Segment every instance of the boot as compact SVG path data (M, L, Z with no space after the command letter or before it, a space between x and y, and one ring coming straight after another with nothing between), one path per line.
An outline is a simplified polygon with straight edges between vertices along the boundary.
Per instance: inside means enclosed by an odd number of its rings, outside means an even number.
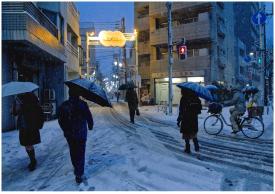
M31 171L35 170L37 162L35 158L35 150L33 149L31 150L26 150L30 159L30 164L28 165L29 171Z
M197 152L199 152L199 146L198 139L197 138L193 138L194 145L196 153Z
M190 154L191 153L190 148L190 144L188 139L185 139L185 143L186 143L184 152Z
M83 180L81 176L76 176L75 179L76 183L79 184L83 182Z

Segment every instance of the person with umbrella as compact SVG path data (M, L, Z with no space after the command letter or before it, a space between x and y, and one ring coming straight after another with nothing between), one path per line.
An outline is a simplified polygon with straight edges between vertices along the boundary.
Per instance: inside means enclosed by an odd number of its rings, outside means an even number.
M133 87L129 87L126 92L126 99L128 103L129 112L130 118L130 122L134 124L135 123L134 121L134 117L137 110L137 114L139 114L138 111L138 99L137 94Z
M43 112L38 99L34 93L31 93L40 87L32 82L24 82L12 81L7 83L2 86L2 97L15 96L15 100L11 108L11 114L17 117L17 129L19 129L19 141L22 146L24 146L27 153L30 159L30 163L28 166L29 170L31 171L35 170L37 163L35 156L35 150L33 145L41 143L40 134L39 129L43 128L44 118Z
M107 106L111 107L111 105L104 90L94 83L86 79L76 79L64 83L69 87L69 100L62 103L58 110L58 122L64 133L64 135L68 143L70 151L71 161L74 168L75 180L79 185L82 181L83 183L83 178L85 162L85 152L87 136L87 124L89 130L92 130L94 124L92 115L86 102L80 99L80 96L97 103L103 106Z
M33 145L41 143L40 134L39 129L43 127L44 118L43 117L43 112L41 106L40 107L38 99L35 95L35 94L30 92L30 93L19 94L17 98L16 96L16 100L13 105L12 109L12 113L14 116L18 116L17 121L17 127L19 130L19 140L21 145L24 146L30 160L30 164L28 166L29 170L32 171L36 169L37 162L35 156L35 150Z
M207 99L212 99L210 92L209 94L206 88L200 88L203 87L198 84L190 82L185 82L187 83L178 84L177 86L181 88L181 92L182 96L180 102L179 110L179 114L177 120L177 124L180 128L180 132L182 133L182 137L185 141L185 148L184 152L189 153L191 153L190 148L190 139L193 139L195 150L197 153L199 150L199 145L197 137L198 127L198 116L201 112L202 108L201 102L197 95L200 94L200 96L204 96L205 97L210 94ZM196 93L195 91L199 92L200 93Z

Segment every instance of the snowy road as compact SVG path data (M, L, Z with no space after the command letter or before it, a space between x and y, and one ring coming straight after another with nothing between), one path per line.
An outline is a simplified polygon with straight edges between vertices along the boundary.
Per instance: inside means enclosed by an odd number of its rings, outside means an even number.
M68 147L56 121L47 122L41 132L42 143L36 146L37 151L38 167L34 172L28 172L27 168L28 160L24 149L18 144L18 131L3 133L2 140L2 190L9 190L127 190L255 190L273 190L273 140L251 140L243 138L232 138L225 135L221 136L209 136L200 129L199 138L201 149L200 154L187 155L183 153L184 145L177 128L174 123L164 121L160 118L156 119L144 114L136 118L136 124L131 124L128 120L128 110L124 103L114 105L114 109L103 108L95 106L92 110L95 122L94 130L89 132L86 150L86 159L85 174L88 180L79 186L75 185L72 167L70 161Z

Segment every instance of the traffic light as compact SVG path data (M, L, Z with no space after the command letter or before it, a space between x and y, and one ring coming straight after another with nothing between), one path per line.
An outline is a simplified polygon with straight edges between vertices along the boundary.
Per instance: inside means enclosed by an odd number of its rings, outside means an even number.
M183 60L187 58L187 46L185 45L179 45L178 50L178 55L181 61L182 60Z

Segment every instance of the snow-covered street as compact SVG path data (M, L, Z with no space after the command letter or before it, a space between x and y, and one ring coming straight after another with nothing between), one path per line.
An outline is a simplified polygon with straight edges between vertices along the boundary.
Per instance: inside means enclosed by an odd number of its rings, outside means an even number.
M157 111L156 107L140 107L141 116L135 117L136 125L129 122L128 108L126 103L114 103L114 109L100 107L95 105L91 107L95 124L93 131L89 131L86 149L85 175L87 179L84 183L77 185L74 180L73 169L70 159L68 146L56 120L45 123L41 133L41 139L42 143L35 146L38 165L35 171L29 172L27 168L29 161L24 149L18 142L18 131L7 132L2 134L2 189L6 191L23 191L82 190L112 191L121 190L148 190L152 191L171 190L177 190L188 191L192 190L215 191L237 190L262 191L273 191L273 115L264 115L264 121L267 125L265 133L261 138L254 140L246 138L241 134L231 135L229 129L224 129L223 133L217 136L210 136L203 131L203 122L207 114L205 110L199 117L200 127L198 137L201 148L200 154L195 153L191 143L192 155L184 154L184 144L175 121L177 110L173 116L167 116Z

